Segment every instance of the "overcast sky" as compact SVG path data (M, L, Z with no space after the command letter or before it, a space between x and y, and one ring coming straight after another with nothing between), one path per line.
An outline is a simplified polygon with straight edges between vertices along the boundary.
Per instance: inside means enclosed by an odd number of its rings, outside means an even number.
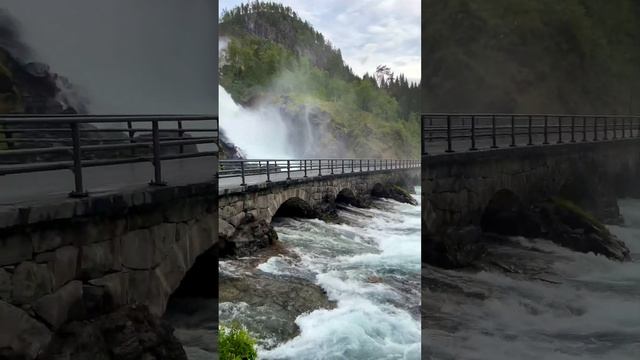
M276 0L293 8L301 18L308 21L336 47L340 48L346 61L356 74L361 75L366 72L373 73L377 65L386 64L397 74L404 73L410 80L419 81L421 74L421 0ZM229 9L248 0L219 0L219 10Z

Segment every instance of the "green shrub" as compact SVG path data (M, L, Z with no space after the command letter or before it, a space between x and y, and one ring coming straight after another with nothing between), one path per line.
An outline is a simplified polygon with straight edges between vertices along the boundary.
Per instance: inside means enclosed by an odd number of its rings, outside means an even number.
M221 360L256 360L257 358L256 341L251 336L246 329L237 323L233 323L229 326L223 325L219 326L218 345L219 354Z

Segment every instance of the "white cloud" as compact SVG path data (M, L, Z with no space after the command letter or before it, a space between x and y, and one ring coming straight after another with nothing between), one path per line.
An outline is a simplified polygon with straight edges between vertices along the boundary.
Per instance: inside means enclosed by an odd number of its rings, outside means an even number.
M277 1L293 8L303 19L308 21L336 47L340 48L347 63L359 75L374 72L377 65L386 64L396 73L404 73L410 80L419 81L421 74L420 50L421 42L421 0L354 0L350 1L338 0L279 0ZM220 9L228 9L247 1L237 0L220 0Z

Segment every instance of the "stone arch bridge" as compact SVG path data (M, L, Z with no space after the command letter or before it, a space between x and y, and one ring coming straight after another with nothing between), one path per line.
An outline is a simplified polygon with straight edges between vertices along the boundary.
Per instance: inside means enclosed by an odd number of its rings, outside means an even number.
M220 247L225 253L248 254L269 243L270 223L276 214L283 209L283 205L296 201L303 205L301 211L319 209L332 204L341 197L348 198L356 201L365 200L372 195L378 195L397 185L405 188L420 183L420 161L401 161L385 163L377 163L374 168L371 162L367 169L365 164L361 169L359 162L352 164L351 160L346 160L346 167L337 164L333 170L329 168L328 161L318 169L318 165L306 164L306 173L313 176L303 177L304 170L295 160L296 168L284 179L278 179L273 173L269 176L274 180L268 182L260 180L250 185L221 187L219 198L219 211ZM280 173L286 173L285 169L280 169ZM324 175L317 175L324 171Z

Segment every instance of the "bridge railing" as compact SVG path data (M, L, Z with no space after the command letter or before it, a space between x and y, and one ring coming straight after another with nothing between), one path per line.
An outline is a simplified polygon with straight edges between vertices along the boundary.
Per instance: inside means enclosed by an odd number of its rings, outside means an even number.
M270 159L253 159L249 160L220 160L219 178L238 178L241 186L247 186L247 178L258 176L268 183L273 181L288 180L295 178L320 177L328 175L369 172L401 169L420 168L420 160L380 159L288 159L284 160Z
M74 175L74 189L69 195L73 197L87 196L83 181L83 169L90 167L146 162L152 163L154 171L150 185L164 185L162 170L162 161L218 155L218 120L216 116L188 115L71 115L0 115L0 176L54 170L71 170Z
M484 149L493 149L504 147L543 145L595 141L605 141L640 137L640 116L600 115L568 115L546 114L422 114L422 155L460 151L474 151Z

